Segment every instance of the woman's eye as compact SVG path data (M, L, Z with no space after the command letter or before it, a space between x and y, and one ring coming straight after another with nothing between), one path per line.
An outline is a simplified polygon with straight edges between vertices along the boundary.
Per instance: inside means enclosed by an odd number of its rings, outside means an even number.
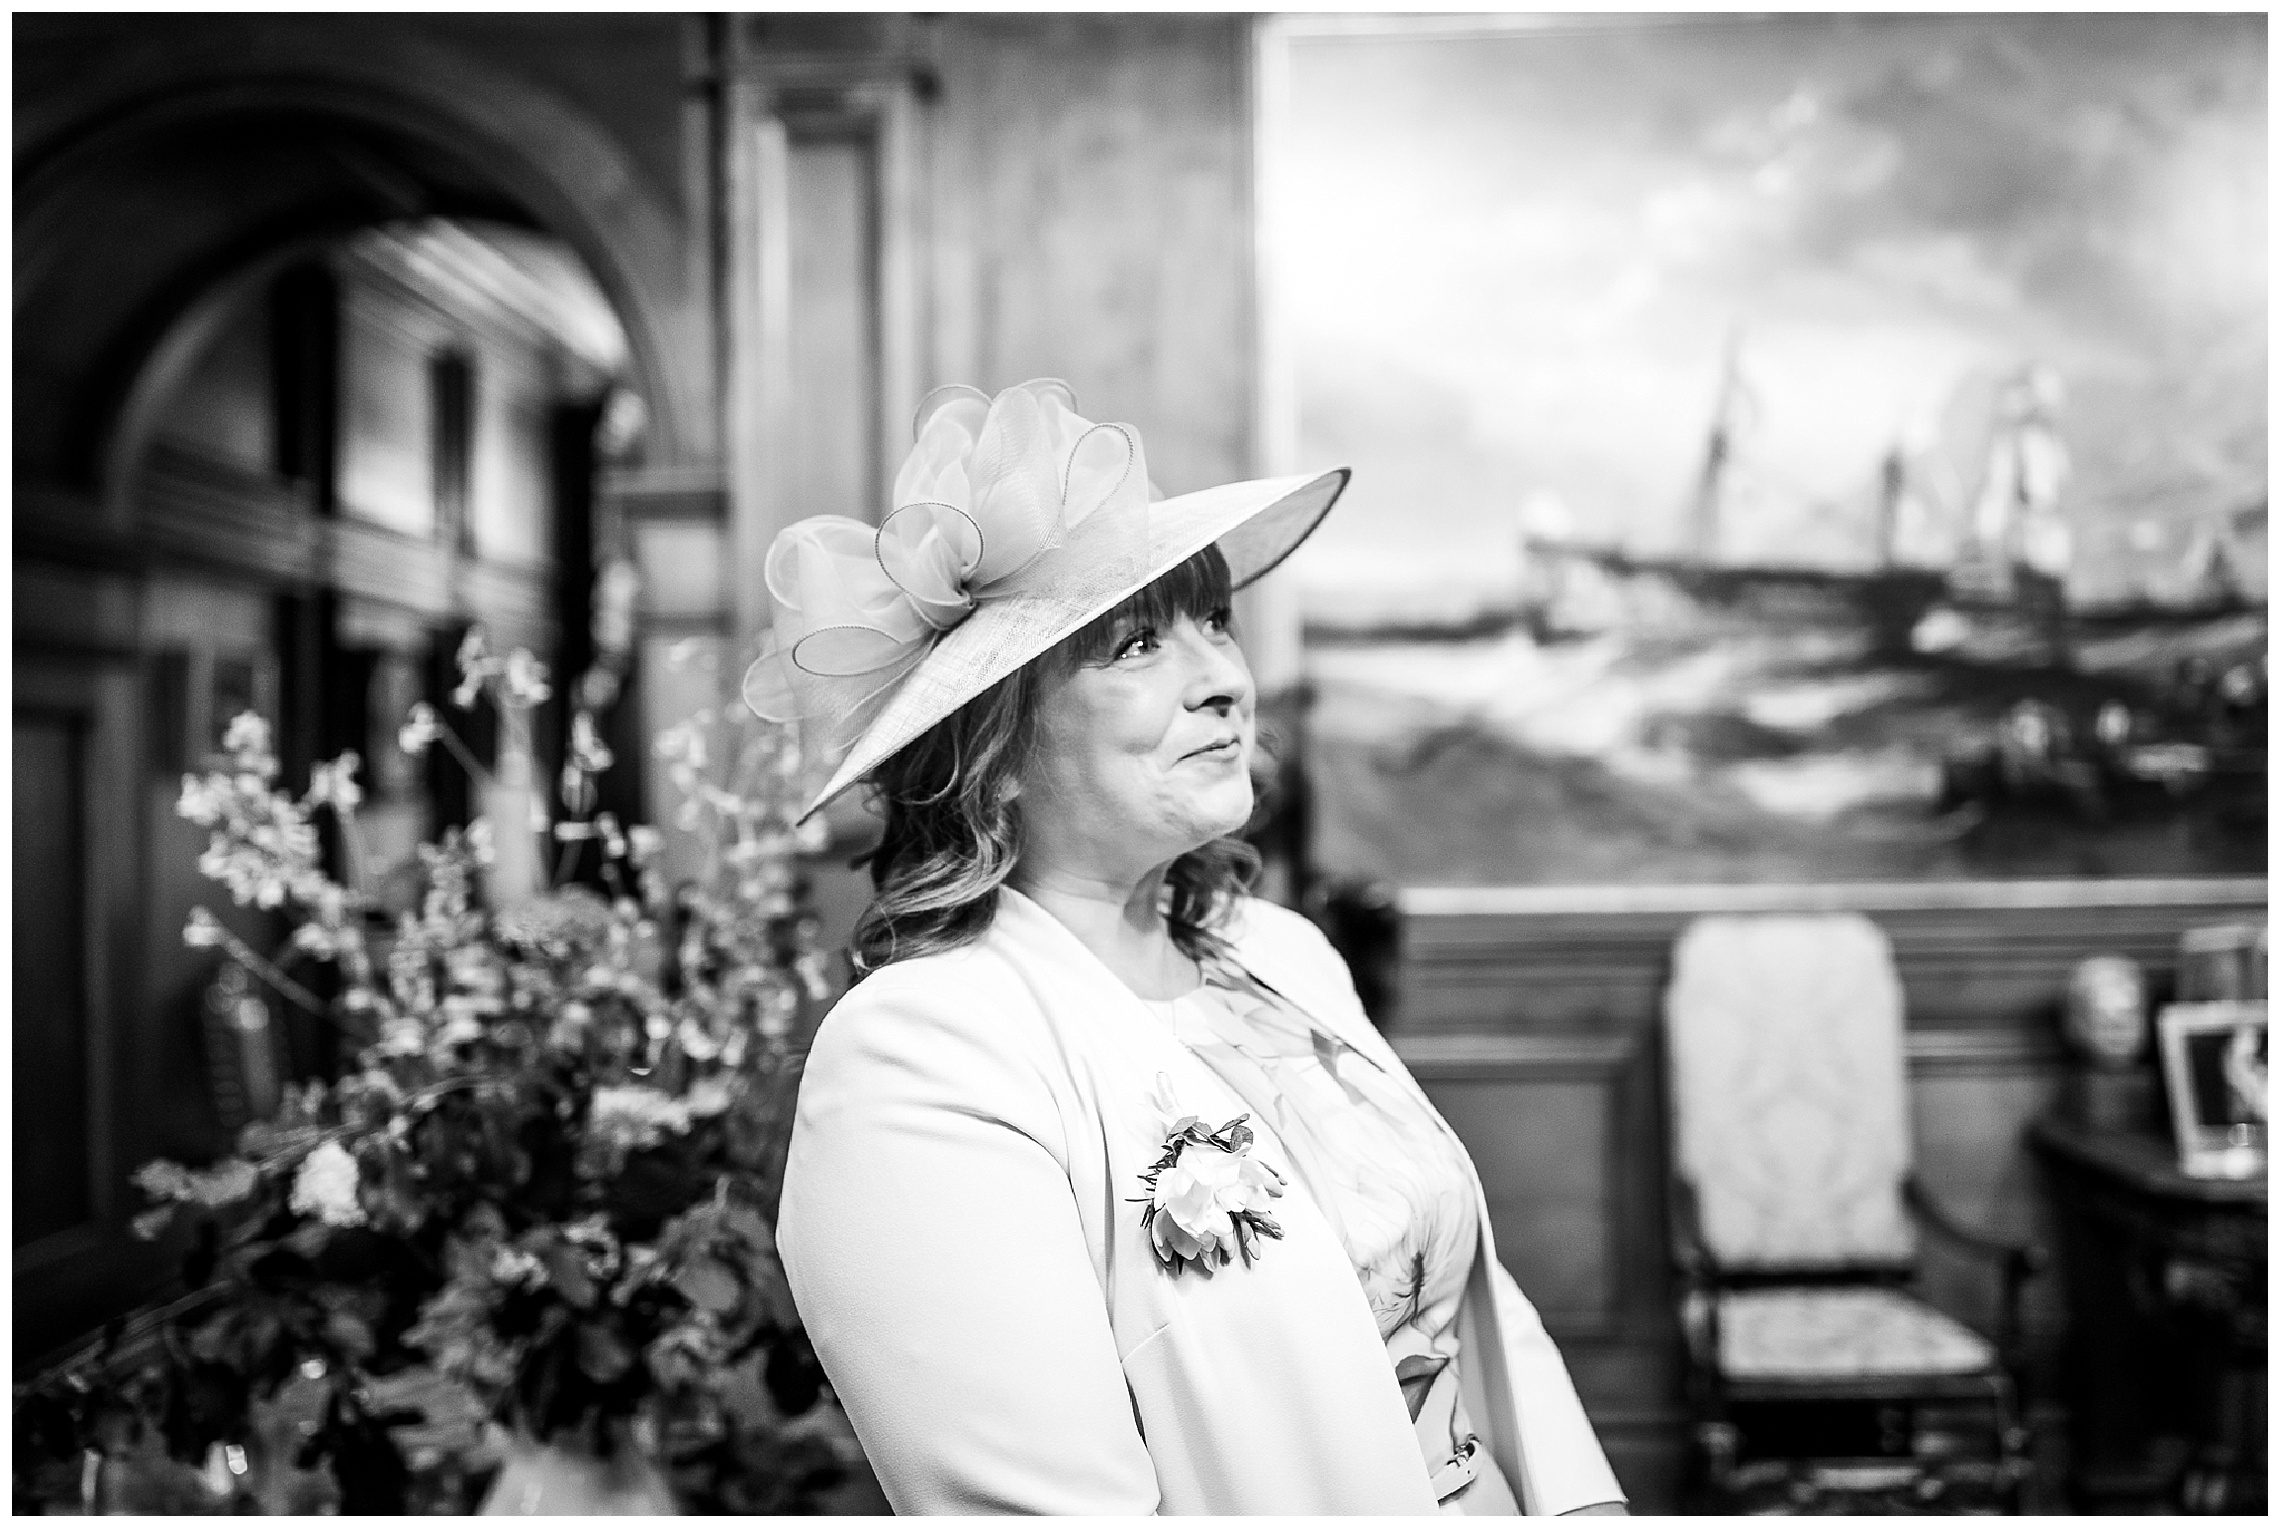
M1131 632L1118 642L1113 654L1114 658L1142 655L1154 651L1157 645L1157 632L1151 627L1142 627Z
M1224 635L1231 632L1233 622L1231 608L1223 607L1211 612L1206 618L1206 625L1214 634Z

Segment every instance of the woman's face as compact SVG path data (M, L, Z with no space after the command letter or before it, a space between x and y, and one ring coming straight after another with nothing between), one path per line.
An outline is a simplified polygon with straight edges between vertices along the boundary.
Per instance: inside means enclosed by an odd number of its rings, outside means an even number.
M1041 698L1035 751L1023 777L1023 853L1032 873L1057 871L1093 878L1131 880L1243 825L1254 807L1249 765L1254 739L1254 693L1250 672L1223 610L1199 619L1182 613L1163 625L1133 617L1116 627L1107 655L1050 682Z

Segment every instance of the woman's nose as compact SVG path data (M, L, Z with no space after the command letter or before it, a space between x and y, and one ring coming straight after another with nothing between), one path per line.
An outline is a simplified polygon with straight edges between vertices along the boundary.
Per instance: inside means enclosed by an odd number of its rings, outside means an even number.
M1191 710L1209 707L1236 708L1252 700L1252 679L1245 657L1231 637L1215 637L1198 625L1182 622L1182 643L1192 668L1186 699Z

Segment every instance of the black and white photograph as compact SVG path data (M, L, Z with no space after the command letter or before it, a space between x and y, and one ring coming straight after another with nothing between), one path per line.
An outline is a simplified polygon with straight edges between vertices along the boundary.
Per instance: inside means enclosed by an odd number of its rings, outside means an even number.
M13 1509L22 1515L2260 1515L2267 1510L2269 22L2264 11L887 10L17 11L13 61Z

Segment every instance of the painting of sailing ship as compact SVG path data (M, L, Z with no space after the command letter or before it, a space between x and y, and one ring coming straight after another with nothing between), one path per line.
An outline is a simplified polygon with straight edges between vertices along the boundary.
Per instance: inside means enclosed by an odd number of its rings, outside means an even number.
M1452 292L1476 305L1439 343L1357 366L1350 318L1297 345L1301 437L1357 467L1355 522L1317 553L1307 602L1311 712L1303 740L1324 867L1414 883L1574 883L2263 874L2266 868L2267 694L2263 18L1824 18L1537 28L1372 65L1342 37L1294 69L1294 118L1316 123L1347 207L1370 205L1368 162L1342 132L1496 133L1507 187L1476 171L1440 222L1390 184L1382 219L1425 267L1385 297L1419 331ZM1499 219L1533 229L1538 258L1497 280L1433 270L1432 236ZM1403 600L1394 575L1433 527L1458 549ZM1483 419L1471 391L1490 378L1545 417ZM1699 227L1657 251L1653 208L1678 205ZM1376 99L1413 121L1351 126L1356 101ZM1420 426L1419 397L1466 421ZM1356 257L1286 240L1328 266ZM1516 303L1526 323L1482 321Z

